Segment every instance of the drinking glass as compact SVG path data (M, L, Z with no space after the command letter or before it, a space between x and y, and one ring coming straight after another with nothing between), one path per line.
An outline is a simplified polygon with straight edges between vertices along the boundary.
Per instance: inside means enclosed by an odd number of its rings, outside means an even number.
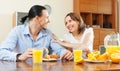
M75 62L79 61L82 57L82 50L78 48L74 48L73 50L74 58L74 62Z
M42 63L43 52L43 48L33 48L32 52L33 54L33 63Z

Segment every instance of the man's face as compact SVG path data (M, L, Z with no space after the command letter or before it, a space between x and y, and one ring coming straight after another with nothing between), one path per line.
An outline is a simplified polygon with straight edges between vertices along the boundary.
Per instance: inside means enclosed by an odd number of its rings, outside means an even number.
M47 28L47 24L50 22L47 10L43 10L42 13L42 15L39 19L39 23L42 28L46 29Z

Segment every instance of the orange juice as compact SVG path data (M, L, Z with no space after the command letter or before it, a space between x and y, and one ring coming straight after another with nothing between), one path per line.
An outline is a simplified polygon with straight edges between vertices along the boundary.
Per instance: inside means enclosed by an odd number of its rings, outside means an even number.
M33 63L42 63L43 50L41 49L33 49L32 54L33 52Z
M112 55L111 54L117 51L120 51L120 47L118 46L108 46L107 45L106 50L108 53L108 54Z
M120 46L117 46L117 50L119 50L120 52Z
M74 56L74 62L79 62L77 61L81 60L82 56L82 50L73 50Z

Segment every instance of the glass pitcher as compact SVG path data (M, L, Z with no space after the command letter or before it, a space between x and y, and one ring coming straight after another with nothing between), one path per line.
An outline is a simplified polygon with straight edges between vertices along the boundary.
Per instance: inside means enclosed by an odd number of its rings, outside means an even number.
M112 53L120 51L120 34L118 33L114 33L116 34L110 34L105 37L104 41L104 45L106 49L106 52L108 52L108 56L110 57Z
M107 35L104 39L104 45L105 47L109 45L110 46L119 46L120 44L120 34L118 33L114 33L116 34L111 34Z

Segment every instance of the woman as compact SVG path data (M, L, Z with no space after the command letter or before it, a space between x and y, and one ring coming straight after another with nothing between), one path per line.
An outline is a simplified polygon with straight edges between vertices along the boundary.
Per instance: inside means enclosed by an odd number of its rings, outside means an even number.
M61 45L68 49L72 50L74 48L79 48L83 50L83 57L86 58L86 56L89 52L93 50L93 41L94 37L93 30L92 28L86 28L86 26L83 21L82 19L78 14L74 13L68 13L65 18L65 25L66 27L69 31L69 33L65 34L63 40L64 41L60 41L54 34L54 38L56 39L56 43L57 42Z
M0 49L0 60L4 60L17 61L24 61L30 58L32 58L32 48L38 47L41 48L47 47L45 48L51 48L53 53L55 53L60 56L61 56L62 59L66 59L71 60L73 57L72 53L69 51L65 49L58 44L57 43L53 43L53 39L52 34L46 27L49 22L49 19L48 12L45 7L38 5L34 5L34 7L33 5L29 11L28 15L23 18L22 17L21 23L22 21L23 25L16 26L10 33L6 40L1 44ZM15 52L12 51L16 48L18 50Z

